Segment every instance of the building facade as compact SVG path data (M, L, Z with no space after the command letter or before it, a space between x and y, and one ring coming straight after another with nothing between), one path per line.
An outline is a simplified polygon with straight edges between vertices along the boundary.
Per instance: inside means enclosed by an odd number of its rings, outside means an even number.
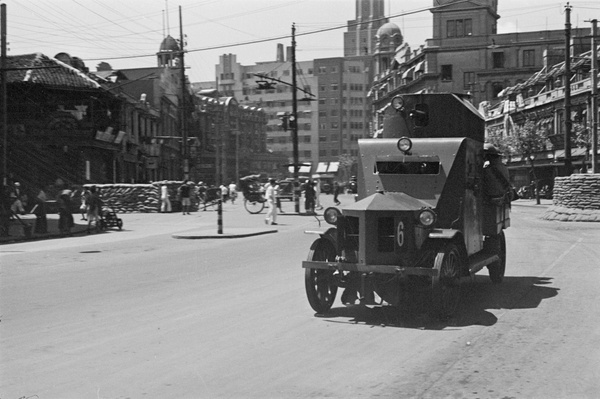
M431 11L433 15L433 37L414 50L408 44L397 41L401 36L398 26L384 26L378 31L375 55L376 69L371 95L375 112L374 125L379 125L377 111L387 105L393 96L404 93L431 92L448 92L470 94L474 105L488 107L499 101L498 94L505 88L525 81L533 74L546 65L553 65L564 59L564 30L497 34L497 21L500 17L497 12L497 0L460 1L454 0L435 0ZM574 53L580 53L589 47L590 29L572 29ZM397 46L394 50L389 43Z

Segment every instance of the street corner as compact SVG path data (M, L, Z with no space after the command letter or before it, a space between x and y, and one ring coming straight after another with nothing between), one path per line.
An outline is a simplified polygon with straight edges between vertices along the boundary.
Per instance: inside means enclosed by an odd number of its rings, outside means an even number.
M220 233L216 230L194 230L172 234L172 238L177 239L223 239L242 238L267 234L278 233L278 229L273 229L241 228L229 228Z

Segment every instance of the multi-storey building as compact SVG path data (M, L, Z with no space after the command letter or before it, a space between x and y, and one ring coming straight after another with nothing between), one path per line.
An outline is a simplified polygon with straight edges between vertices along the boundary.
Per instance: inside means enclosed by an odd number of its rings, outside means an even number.
M415 49L402 42L400 29L393 24L381 27L377 34L377 44L375 52L376 69L371 96L376 111L387 105L393 96L403 93L430 92L449 92L470 94L474 105L489 106L498 101L497 95L505 88L524 81L546 64L552 65L564 59L564 30L497 34L497 21L500 17L497 12L498 0L434 0L431 11L433 15L433 37ZM574 53L581 53L589 44L590 29L581 28L572 30Z
M357 139L369 135L370 107L365 98L372 80L372 54L375 43L375 31L388 21L384 16L384 0L356 0L356 19L348 22L348 30L344 35L344 56L296 62L296 74L298 91L298 138L299 162L306 165L299 171L306 173L337 170L340 155L357 156ZM285 58L282 44L278 44L276 61L259 63L249 66L243 66L237 63L235 54L227 54L220 57L220 62L216 68L219 92L235 97L240 103L262 107L268 115L267 144L272 151L287 155L291 164L293 147L291 132L281 129L280 115L292 112L292 83L291 48L287 48ZM262 79L266 83L273 83L271 87L258 84ZM350 176L342 176L346 181Z

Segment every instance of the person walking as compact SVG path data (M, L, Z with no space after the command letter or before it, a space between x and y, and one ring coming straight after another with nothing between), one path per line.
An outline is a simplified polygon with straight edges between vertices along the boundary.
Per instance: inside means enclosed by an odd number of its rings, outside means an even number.
M87 217L88 223L87 228L87 232L89 235L92 221L93 221L97 230L100 225L99 215L100 215L103 203L100 198L99 193L96 186L90 186L90 195L87 202L88 209L87 210Z
M71 190L63 190L59 196L57 200L57 204L59 216L59 229L60 233L65 234L70 233L71 229L74 225L73 217L71 210Z
M182 210L182 214L185 215L192 215L189 211L191 203L190 194L190 185L189 185L187 180L184 180L182 185L178 188L178 192L181 198Z
M171 203L169 198L168 187L166 184L162 184L161 187L161 197L160 195L161 203L161 213L168 213L172 211L172 208Z
M81 196L81 202L80 206L81 220L87 221L86 215L88 206L87 203L88 201L90 196L90 192L87 188L83 187L82 189Z
M315 209L315 195L314 182L310 180L306 183L305 190L305 209L307 214L314 214L315 212L314 207Z
M268 185L267 185L265 193L265 197L267 202L268 210L265 221L266 224L277 225L276 221L277 217L277 205L276 207L277 199L277 189L276 180L273 178L271 178Z
M228 189L229 193L230 201L231 199L232 204L234 204L237 197L237 188L236 184L232 181L229 185Z
M334 181L333 186L333 193L334 197L333 198L335 205L339 206L341 204L339 200L338 199L339 192L340 190L339 183L336 181Z
M23 194L21 188L20 182L14 182L11 192L10 191L11 209L12 213L15 214L19 213L22 215L26 214L23 204Z
M324 208L323 207L320 202L321 187L321 183L320 178L316 178L314 181L315 195L315 210L321 210Z

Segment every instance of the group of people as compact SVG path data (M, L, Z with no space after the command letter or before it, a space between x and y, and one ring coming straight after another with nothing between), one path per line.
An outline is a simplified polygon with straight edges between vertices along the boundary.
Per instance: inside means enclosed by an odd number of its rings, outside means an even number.
M182 215L191 215L192 203L195 196L197 196L198 202L202 202L203 197L207 195L208 188L201 180L197 185L188 180L184 180L182 184L176 189L177 196L181 202L182 210ZM218 194L223 202L227 202L229 200L233 204L237 198L237 185L232 181L228 186L221 184L218 188ZM172 206L170 198L169 188L166 184L162 184L160 190L160 213L168 213L172 212Z

